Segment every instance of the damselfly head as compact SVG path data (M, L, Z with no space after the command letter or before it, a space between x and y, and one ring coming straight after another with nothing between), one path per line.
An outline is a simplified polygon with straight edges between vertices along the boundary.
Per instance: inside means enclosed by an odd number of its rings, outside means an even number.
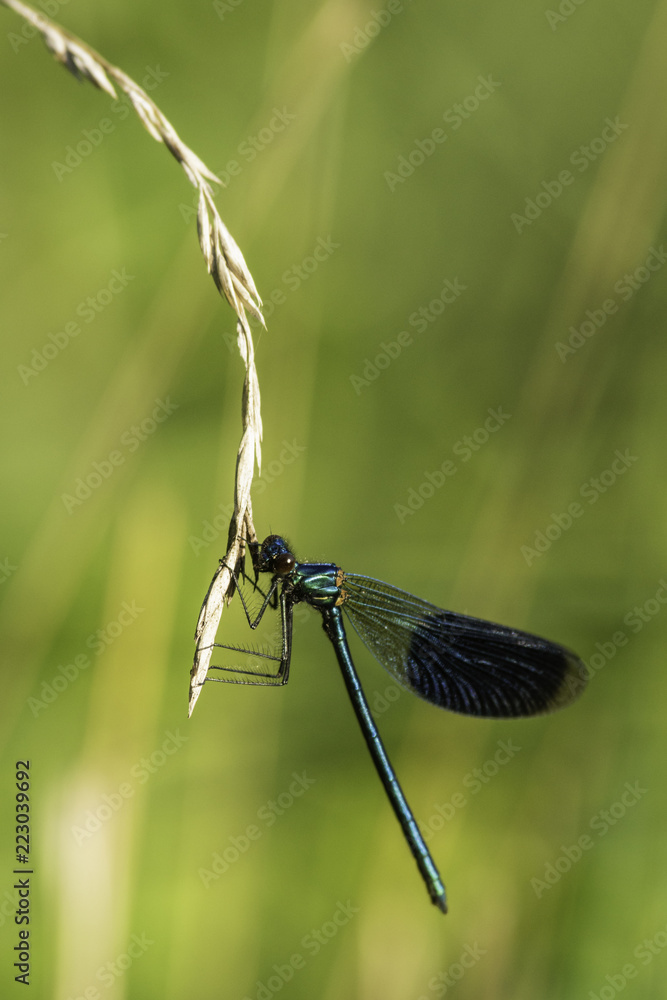
M283 577L289 575L295 568L296 560L287 542L279 535L269 535L262 544L255 565L257 572L266 572Z

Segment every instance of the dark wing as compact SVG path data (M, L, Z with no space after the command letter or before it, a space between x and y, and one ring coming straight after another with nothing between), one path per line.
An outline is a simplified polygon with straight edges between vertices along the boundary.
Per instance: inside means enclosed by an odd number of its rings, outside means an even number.
M346 574L342 587L348 596L342 607L359 636L373 654L401 685L433 704L463 714L484 717L514 717L535 715L563 707L575 699L585 687L583 663L574 653L559 645L521 631L440 609L399 589L368 577Z

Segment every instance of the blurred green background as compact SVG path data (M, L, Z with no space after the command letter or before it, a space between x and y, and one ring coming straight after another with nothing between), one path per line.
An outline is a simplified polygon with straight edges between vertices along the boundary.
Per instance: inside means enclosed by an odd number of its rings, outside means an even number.
M665 3L554 4L397 2L187 3L70 1L55 16L145 87L197 155L230 180L216 200L267 304L268 330L255 336L264 425L264 471L253 492L257 531L285 533L299 556L385 579L440 605L544 634L576 649L596 674L581 702L553 717L496 723L452 716L402 693L353 637L360 672L396 769L448 887L450 915L433 909L373 770L316 614L297 621L290 685L279 690L209 685L187 722L188 678L199 606L223 550L239 435L242 374L231 311L217 295L198 251L191 189L181 170L123 106L65 73L11 11L1 8L0 312L3 338L2 406L3 522L0 639L3 657L0 912L2 996L24 995L14 978L14 767L31 760L33 997L51 998L300 998L384 1000L663 997L667 959L664 658L667 551L664 447L667 278L662 247L667 171L667 11ZM97 467L100 484L78 505L65 500ZM235 636L236 604L223 618L219 636ZM427 479L449 461L456 470L434 489Z

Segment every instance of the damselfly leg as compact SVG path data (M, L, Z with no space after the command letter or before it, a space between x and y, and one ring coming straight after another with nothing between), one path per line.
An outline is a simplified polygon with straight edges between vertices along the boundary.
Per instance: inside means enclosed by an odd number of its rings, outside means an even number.
M219 677L207 676L206 681L262 686L281 686L288 682L291 651L292 616L290 607L284 606L280 601L280 655L250 646L215 643L211 646L202 648L217 648L233 652L243 658L243 665L211 665L209 669L218 671L225 675L236 675ZM278 610L279 605L277 580L272 581L267 594L260 588L256 581L248 581L251 585L263 598L263 603L254 616L251 612L238 577L232 568L232 574L248 625L255 631L264 618L267 609ZM275 641L278 637L275 632L266 640L270 648L275 648ZM268 669L270 663L276 664L275 671ZM255 658L268 662L261 663L255 662ZM248 580L244 572L243 579Z

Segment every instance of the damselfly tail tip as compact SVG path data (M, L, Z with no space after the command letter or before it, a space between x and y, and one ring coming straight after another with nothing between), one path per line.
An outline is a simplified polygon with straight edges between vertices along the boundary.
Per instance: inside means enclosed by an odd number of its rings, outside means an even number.
M448 908L446 898L444 894L436 896L432 899L433 903L440 909L443 914L448 914Z

